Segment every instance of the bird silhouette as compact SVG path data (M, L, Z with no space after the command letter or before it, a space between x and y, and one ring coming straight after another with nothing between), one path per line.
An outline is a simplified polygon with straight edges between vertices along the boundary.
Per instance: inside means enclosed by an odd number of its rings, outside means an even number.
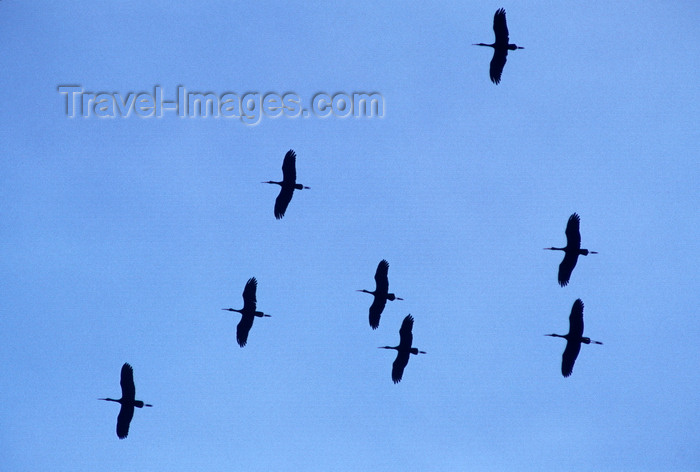
M573 270L576 265L579 255L587 256L589 254L597 254L597 252L586 249L581 249L581 238L579 229L580 223L580 218L578 214L574 213L569 218L565 232L567 239L567 245L563 248L549 247L544 250L560 250L565 252L564 258L559 266L558 279L559 284L563 287L568 284Z
M283 174L283 179L281 182L275 181L267 181L262 183L276 184L281 186L280 192L276 199L274 209L274 214L277 219L281 219L285 214L287 208L292 198L294 190L308 189L310 188L296 182L296 169L295 167L296 155L293 150L289 150L284 157L282 168Z
M414 318L409 314L404 319L399 331L400 337L400 341L398 346L384 346L378 348L385 349L393 349L397 351L397 355L392 368L392 379L395 384L400 382L402 378L404 370L409 360L410 354L418 355L419 354L425 354L425 351L420 351L416 348L411 346L413 338L412 333Z
M240 347L244 347L247 343L248 336L249 332L252 327L255 317L269 317L272 316L256 310L256 297L257 281L255 277L251 277L246 284L242 296L244 301L244 305L242 309L224 308L222 310L241 313L242 317L237 327L236 339Z
M152 407L152 405L139 400L135 400L135 386L133 378L133 369L130 364L124 363L121 369L121 377L120 382L122 393L121 399L101 398L98 400L112 401L122 404L117 419L116 432L119 439L125 439L128 435L130 423L133 417L135 407L139 408L146 407Z
M385 260L381 260L376 270L375 277L376 287L374 292L362 289L356 291L372 294L374 298L373 302L369 309L369 323L372 329L376 329L379 325L380 318L386 304L386 300L403 300L403 299L395 296L395 294L388 292L389 288L388 275L389 263Z
M584 305L581 299L577 299L574 303L569 318L569 331L567 335L551 334L544 335L546 336L559 337L568 340L562 356L562 364L561 369L563 377L569 377L572 373L573 368L581 347L581 343L589 344L592 343L602 345L603 343L598 341L594 341L587 337L582 337L584 329L583 314Z
M494 51L492 59L490 63L490 79L495 84L499 84L501 80L501 75L507 59L508 50L525 49L514 44L509 44L509 35L506 20L506 15L505 10L501 7L494 15L494 20L493 27L495 35L495 42L491 44L481 43L477 43L473 45L493 47Z

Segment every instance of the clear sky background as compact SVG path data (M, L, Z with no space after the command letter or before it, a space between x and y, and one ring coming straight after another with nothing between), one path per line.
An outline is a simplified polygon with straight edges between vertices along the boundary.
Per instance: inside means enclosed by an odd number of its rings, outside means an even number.
M647 471L700 469L698 230L700 11L698 2L457 2L438 6L423 2L117 2L111 1L41 2L0 1L0 133L3 151L0 161L0 469L8 471L173 471L544 470ZM294 92L307 101L317 92L379 92L386 99L384 118L263 118L255 127L227 118L79 118L67 118L58 85L78 85L91 92L152 92L156 84L173 100L178 84L199 92ZM576 297L585 301L585 334L605 345L583 346L571 378L559 372L565 342L542 334L568 332L568 314ZM118 405L95 399L120 396L119 371L125 361L133 364L138 397L155 406L136 412L127 440L114 434ZM564 227L572 212L580 213L583 246L601 254L581 258L566 288L555 281L562 254L541 249L565 244ZM493 13L506 8L511 41L527 48L510 53L500 86L488 80L491 50L470 44L493 41ZM274 220L273 205L279 188L259 182L281 179L281 160L288 149L296 150L298 181L312 188L295 194L283 221ZM388 303L378 330L370 330L367 313L372 297L354 290L374 288L373 272L383 257L390 262L390 289L406 300ZM258 277L258 307L273 317L256 320L245 349L235 343L237 315L220 309L241 306L244 283ZM411 358L400 385L390 381L394 353L376 347L397 344L400 322L410 312L415 318L414 345L429 353Z

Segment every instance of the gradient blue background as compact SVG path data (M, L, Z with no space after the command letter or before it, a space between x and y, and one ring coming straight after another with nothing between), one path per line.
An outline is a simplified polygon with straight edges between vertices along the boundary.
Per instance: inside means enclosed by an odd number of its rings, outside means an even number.
M544 470L647 471L700 469L698 231L700 10L697 2L554 2L445 4L377 2L39 2L7 0L0 2L0 139L3 147L0 162L0 469L10 471L175 471ZM87 91L149 92L159 84L171 97L179 84L199 92L294 92L307 100L317 92L380 92L387 102L384 119L264 119L254 127L227 118L67 118L58 85L80 85ZM606 344L583 347L571 378L560 376L563 341L541 335L568 330L568 313L575 298L584 300L586 334ZM118 406L95 399L119 394L119 369L125 361L134 365L137 396L155 407L136 411L128 440L118 441L114 431ZM541 248L564 245L565 220L575 211L580 214L583 246L601 253L580 259L568 287L560 289L555 279L561 255ZM487 79L491 50L470 45L493 40L492 16L499 6L507 9L511 40L527 49L511 53L498 87ZM312 188L296 194L282 222L272 216L277 188L259 182L280 179L282 157L289 148L296 150L299 181ZM258 307L274 317L257 320L244 350L235 344L237 316L220 309L241 306L243 285L251 275L259 278ZM380 259L389 260L391 289L406 300L389 303L376 332L366 322L371 297L353 290L373 287L373 274ZM376 347L397 342L400 322L408 312L415 316L414 344L429 354L412 358L399 386L390 381L393 353Z

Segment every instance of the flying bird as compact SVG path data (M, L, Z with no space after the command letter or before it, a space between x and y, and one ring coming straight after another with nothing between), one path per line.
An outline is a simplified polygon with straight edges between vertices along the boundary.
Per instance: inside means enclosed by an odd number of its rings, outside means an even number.
M236 312L240 313L242 316L237 328L237 332L236 336L238 344L242 347L246 345L249 332L252 327L255 317L268 317L272 316L256 310L256 297L257 281L255 277L251 277L246 284L242 296L244 301L244 305L242 309L225 308L221 310Z
M509 50L525 49L514 44L509 44L509 35L506 20L506 15L505 10L501 7L494 15L494 22L493 27L495 35L495 42L491 44L479 43L473 45L492 47L494 50L493 57L490 63L490 79L495 84L500 83L503 69L506 63L506 58Z
M419 354L425 354L425 351L420 351L416 348L411 346L413 338L412 333L414 318L409 314L404 319L401 327L399 331L400 337L400 341L398 346L384 346L379 348L386 349L393 349L397 351L397 355L392 368L392 379L395 384L399 383L402 378L404 370L409 360L410 354L418 355Z
M568 340L562 356L562 364L561 369L563 377L569 377L572 373L573 368L581 347L581 343L589 344L592 343L602 345L603 343L598 341L594 341L587 337L582 337L584 329L583 314L584 304L579 298L573 304L569 320L570 325L568 334L564 335L554 334L548 334L544 336L560 337Z
M292 198L294 190L308 189L310 188L296 182L296 169L295 167L296 155L293 150L289 150L284 157L282 168L283 174L283 179L281 182L277 181L267 181L262 183L276 184L281 186L280 192L275 202L274 210L274 214L277 219L281 219L285 214L287 208Z
M388 275L389 263L385 260L381 260L376 270L375 277L376 287L374 292L366 290L356 290L358 291L374 295L374 300L369 309L369 323L372 329L376 329L379 325L380 318L386 304L386 301L403 300L403 299L395 296L395 294L388 292L389 288Z
M597 252L586 249L581 249L581 238L579 229L580 225L580 218L578 214L574 213L569 218L565 232L567 240L567 245L563 248L552 247L543 249L548 250L560 250L565 252L564 258L559 266L558 279L559 284L563 287L568 284L573 270L576 265L579 255L587 256L589 254L597 254Z
M135 386L133 378L133 370L131 364L124 363L121 370L121 378L120 382L122 393L121 399L101 398L98 400L113 401L121 404L120 411L117 420L116 432L119 439L125 439L128 435L130 423L133 417L135 407L139 408L146 407L152 407L152 405L139 400L135 400Z

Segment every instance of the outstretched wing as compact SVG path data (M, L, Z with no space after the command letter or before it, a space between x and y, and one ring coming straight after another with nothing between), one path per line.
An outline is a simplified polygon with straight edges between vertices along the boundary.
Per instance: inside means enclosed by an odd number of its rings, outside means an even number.
M285 214L287 208L292 198L294 190L294 186L282 186L279 194L276 199L274 209L274 214L277 219L281 219Z
M122 404L117 420L116 432L119 439L125 439L128 435L130 423L133 417L134 412L134 408L133 404L129 403L130 404Z
M575 362L580 350L581 345L580 341L567 340L567 344L564 352L562 356L562 375L565 377L569 377L572 373Z
M490 78L493 83L498 84L500 83L503 69L506 63L507 49L494 49L494 53L492 59L490 63Z
M386 299L375 295L373 302L369 309L369 320L370 326L374 329L378 328L380 320L381 315L385 307L386 303Z
M569 334L577 338L581 338L583 334L584 329L583 314L584 305L581 299L577 299L573 304L569 319L570 325L569 330Z
M497 45L502 43L507 46L509 39L509 34L506 21L506 14L505 9L501 8L495 12L494 16L494 20L493 27L495 35L495 41Z
M249 332L252 327L254 319L254 315L243 315L237 327L236 339L240 347L244 347L247 343Z
M565 250L565 255L559 267L558 281L561 286L566 286L569 282L570 277L576 265L579 256L578 251L580 249L581 239L579 230L580 218L578 214L574 213L569 217L565 232L567 240L567 244Z
M409 313L404 319L401 327L399 331L400 336L399 351L404 350L409 352L412 345L412 330L414 319Z
M296 155L294 151L290 149L286 154L284 158L282 167L283 175L283 183L290 183L293 185L296 181L296 169L295 167Z
M558 279L559 284L563 287L568 285L572 272L577 262L578 254L573 252L566 252L562 261L559 266Z
M580 219L579 214L575 213L570 216L568 220L567 225L565 232L567 240L567 248L580 249L581 243L581 239L579 227L580 227Z
M565 378L571 375L576 359L580 351L581 345L581 338L583 334L584 327L583 318L583 313L584 305L581 299L577 299L573 304L569 320L570 324L569 331L569 335L566 347L562 357L562 373Z
M388 275L389 263L385 260L381 260L377 268L374 276L376 284L376 291L380 293L387 293L389 288Z
M133 369L131 365L127 363L124 363L121 370L121 376L120 383L122 391L122 399L128 401L133 401L135 398L135 386L133 378ZM128 424L127 429L128 431Z
M246 284L242 295L244 302L244 306L242 311L247 312L255 312L256 308L256 297L257 281L255 277L253 277L248 280Z
M410 351L398 351L396 359L393 363L392 370L392 379L395 384L400 382L402 378L404 370L409 360L410 355Z

